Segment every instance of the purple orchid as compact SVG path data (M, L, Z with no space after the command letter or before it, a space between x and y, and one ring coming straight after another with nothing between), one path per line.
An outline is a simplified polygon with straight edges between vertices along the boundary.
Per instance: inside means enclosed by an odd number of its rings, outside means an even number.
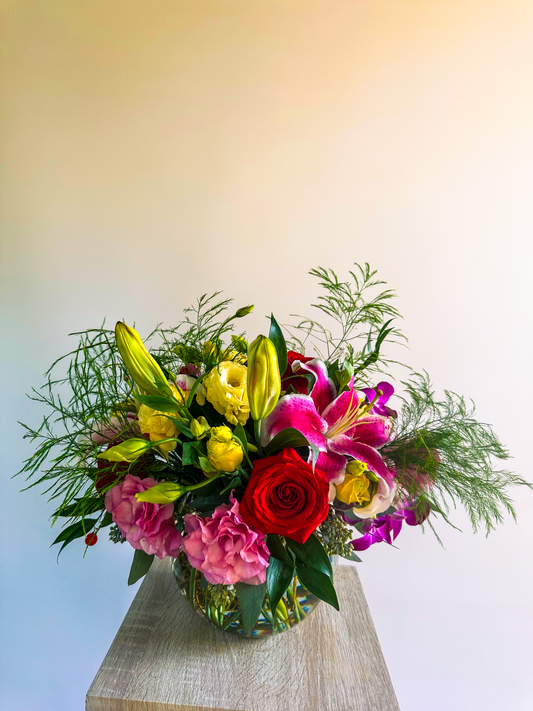
M373 519L366 519L362 525L363 536L350 542L355 551L362 551L368 549L371 545L384 541L391 546L400 532L404 522L410 526L420 525L426 519L430 512L430 505L426 502L422 504L416 502L394 513L376 517ZM343 515L344 520L353 526L353 520Z
M274 409L263 421L262 444L266 445L273 437L286 428L294 428L307 438L308 442L319 449L316 467L325 472L329 481L337 485L344 479L347 456L367 464L372 471L392 486L394 474L390 472L376 448L382 446L389 440L392 428L391 419L380 414L370 414L368 406L353 388L353 378L346 391L337 396L336 387L328 375L325 363L315 358L306 363L294 361L293 370L300 369L314 375L315 382L309 395L291 394L281 397Z
M389 383L385 381L381 381L375 388L363 388L362 390L366 395L369 402L375 402L370 412L387 417L397 417L397 412L388 407L386 403L394 393L394 387Z

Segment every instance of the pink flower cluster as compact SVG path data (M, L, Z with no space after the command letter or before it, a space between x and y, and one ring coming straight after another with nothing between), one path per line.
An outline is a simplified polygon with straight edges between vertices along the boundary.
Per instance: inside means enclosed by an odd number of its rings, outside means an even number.
M150 555L154 554L159 558L170 556L176 557L179 553L182 537L174 522L174 504L170 503L163 505L136 501L135 494L155 486L158 482L150 478L141 479L135 476L128 475L123 482L109 490L105 496L105 506L127 541L136 549L143 550Z
M204 518L189 514L184 517L185 528L188 535L182 540L182 549L186 554L192 567L203 572L206 580L212 584L234 584L240 582L255 585L265 583L269 556L263 533L245 523L239 513L239 503L231 494L230 499L232 505L222 505L216 508L212 517Z

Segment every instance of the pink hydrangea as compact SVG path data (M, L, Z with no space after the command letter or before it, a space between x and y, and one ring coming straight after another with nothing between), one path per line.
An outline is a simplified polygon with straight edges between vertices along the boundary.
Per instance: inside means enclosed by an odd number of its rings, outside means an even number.
M189 514L184 517L185 528L188 535L182 540L182 549L186 554L191 565L204 573L206 580L212 584L233 584L241 582L253 585L264 583L266 579L266 570L268 566L269 552L264 539L264 534L245 523L239 513L239 503L231 494L230 499L232 505L222 505L216 508L212 517L202 517Z
M105 506L127 541L137 550L143 550L150 555L154 554L159 558L170 556L176 557L179 553L182 537L174 522L174 505L171 503L163 505L136 501L135 494L155 486L158 482L150 478L141 479L135 476L127 475L124 481L108 491L105 496Z

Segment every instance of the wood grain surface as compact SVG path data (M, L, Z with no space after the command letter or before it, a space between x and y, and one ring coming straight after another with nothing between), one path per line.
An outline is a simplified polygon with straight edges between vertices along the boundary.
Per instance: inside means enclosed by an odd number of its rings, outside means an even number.
M217 630L195 613L182 596L175 584L168 559L154 563L138 592L87 694L86 711L297 711L400 711L360 582L355 567L340 566L335 581L341 608L341 613L322 602L305 621L292 629L274 637L248 639Z

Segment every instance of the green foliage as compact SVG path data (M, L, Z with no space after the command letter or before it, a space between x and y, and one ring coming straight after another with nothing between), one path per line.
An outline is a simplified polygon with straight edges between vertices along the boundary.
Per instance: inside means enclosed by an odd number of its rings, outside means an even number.
M150 568L154 559L154 555L149 555L144 551L139 549L135 551L128 579L128 586L131 586L144 576Z
M267 590L269 598L271 610L276 610L278 604L281 598L287 589L293 578L294 572L294 565L283 562L272 556L270 558L266 576Z
M293 552L297 560L321 572L332 580L333 574L331 563L328 556L318 538L311 534L306 542L302 544L292 540L293 539L286 538L287 547Z
M235 588L240 606L242 622L247 635L251 634L256 624L262 609L266 593L267 582L257 585L251 585L244 583L236 583Z
M124 413L128 408L120 404L131 399L132 385L118 353L113 331L102 328L75 334L80 337L77 348L56 361L47 372L45 385L39 390L33 389L30 399L47 407L47 411L38 429L24 425L24 437L37 443L36 451L24 464L20 473L33 480L27 488L43 484L50 499L61 499L61 505L54 515L54 519L68 511L68 515L84 519L87 513L94 513L94 479L98 470L90 465L91 460L95 464L99 446L90 439L96 426L103 429L111 426L111 418L115 417L114 428L126 438L131 423ZM103 521L104 511L94 528L99 528Z
M474 417L475 407L467 404L464 398L446 390L442 400L436 399L428 375L416 374L410 381L404 383L406 389L396 434L391 444L381 452L396 467L398 483L407 497L420 500L420 508L427 502L434 512L441 514L446 520L450 508L461 504L468 514L474 531L484 526L487 534L503 521L504 514L516 515L507 490L513 486L533 486L522 478L504 469L496 469L492 460L506 460L511 457L488 424L478 422Z
M330 328L312 318L295 316L300 319L296 325L288 328L292 338L291 346L303 353L308 342L314 352L331 365L342 363L346 358L358 374L360 371L373 372L384 366L395 361L388 360L381 353L381 346L386 339L396 342L401 342L406 340L399 329L389 326L393 319L402 317L391 301L396 295L392 289L384 289L375 293L375 289L386 283L376 278L376 270L372 270L366 262L363 267L355 263L355 269L349 272L352 281L341 281L333 270L322 268L312 269L309 273L320 280L320 286L325 293L321 294L313 306L332 321ZM361 338L365 342L361 349L356 349L355 344Z
M296 567L297 575L303 586L307 588L310 592L320 599L331 605L337 610L339 610L339 605L336 593L331 578L322 572L311 566L297 560Z

